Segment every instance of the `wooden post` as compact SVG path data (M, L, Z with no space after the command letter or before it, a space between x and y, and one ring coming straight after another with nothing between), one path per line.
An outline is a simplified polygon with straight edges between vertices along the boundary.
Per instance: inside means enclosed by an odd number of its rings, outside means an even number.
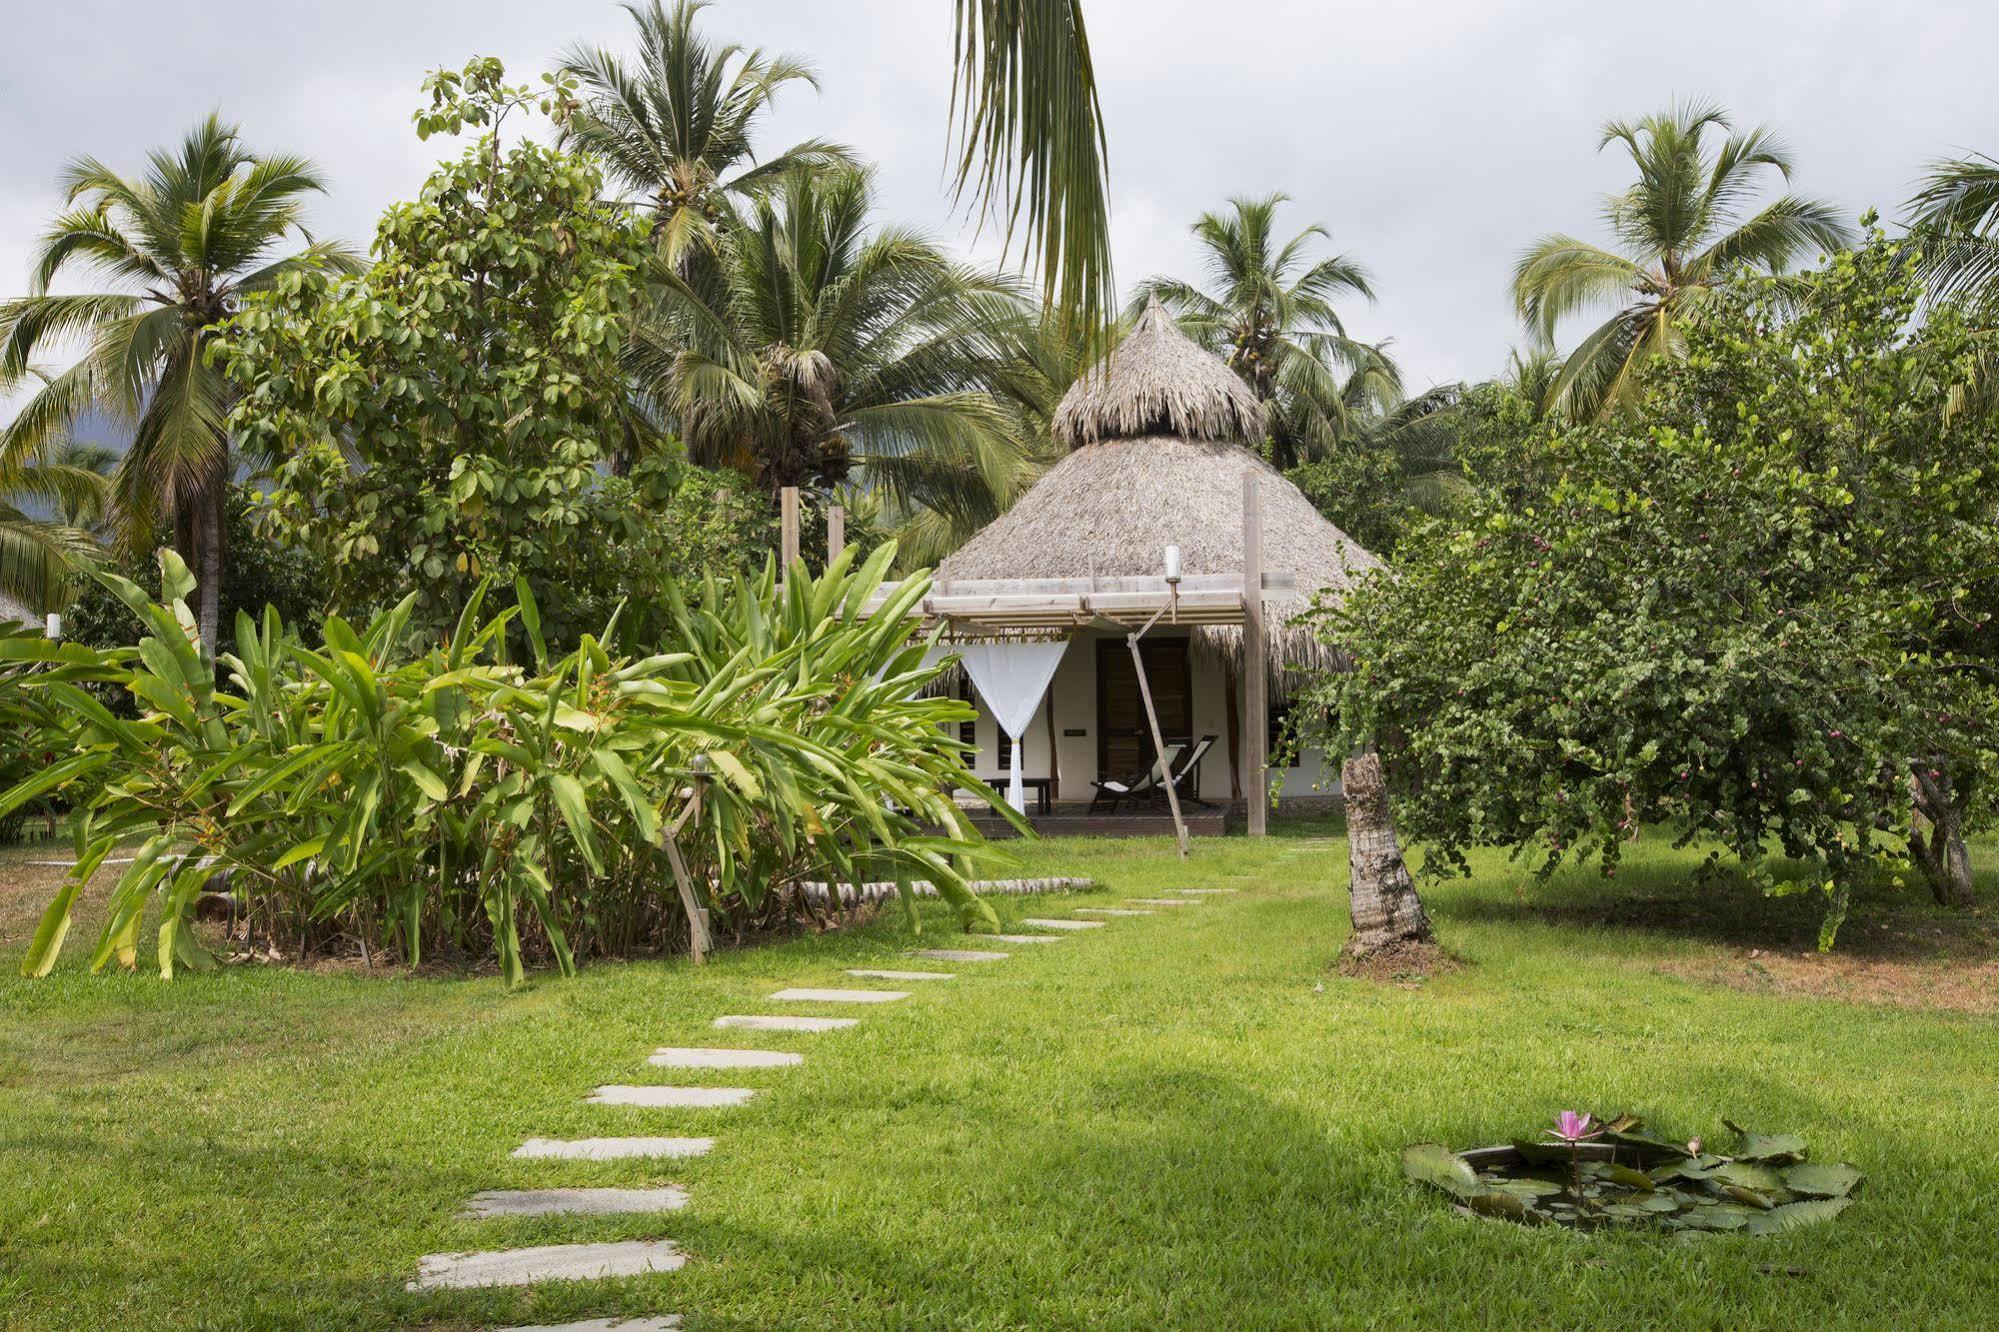
M829 565L843 553L846 544L845 533L845 514L843 505L834 504L830 506L827 512L827 529L828 561Z
M1060 799L1058 734L1053 709L1056 692L1053 677L1044 698L1044 703L1050 752L1049 761L1049 800L1052 813L1054 803Z
M1159 781L1164 787L1175 827L1180 858L1186 859L1189 853L1188 835L1170 770L1142 656L1140 641L1143 634L1160 617L1157 613L1144 629L1127 636L1128 647L1131 653L1151 734L1155 745L1155 766Z
M687 802L678 818L663 828L661 840L675 878L676 889L689 923L691 958L696 965L704 964L712 947L707 910L701 907L693 889L692 881L677 843L677 837L688 822L699 820L702 801L702 777L697 773Z
M1268 809L1268 667L1262 591L1263 561L1263 530L1259 472L1253 469L1244 475L1243 514L1243 570L1244 624L1242 648L1243 713L1241 743L1242 784L1247 800L1247 830L1250 837L1266 836Z
M787 486L780 490L781 545L780 556L781 568L781 582L800 555L800 495L797 487Z

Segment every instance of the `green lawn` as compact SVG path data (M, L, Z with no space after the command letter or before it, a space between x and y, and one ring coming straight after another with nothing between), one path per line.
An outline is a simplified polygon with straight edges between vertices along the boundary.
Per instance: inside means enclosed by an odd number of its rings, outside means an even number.
M1839 962L1799 960L1813 923L1809 903L1705 896L1686 885L1692 859L1645 843L1614 884L1576 874L1542 889L1496 860L1475 880L1426 888L1444 943L1470 965L1408 988L1340 979L1328 967L1345 929L1344 846L1293 827L1266 842L1201 842L1184 868L1166 843L1052 843L1026 849L1022 872L1094 874L1107 891L1073 899L996 900L1007 920L1178 886L1235 886L1242 892L1030 949L862 1015L858 1030L807 1037L710 1030L715 1014L754 1011L778 983L840 983L842 966L893 965L909 940L898 912L873 925L724 955L712 965L602 965L508 995L490 978L388 980L251 967L177 981L83 974L84 937L49 981L15 980L25 927L0 919L0 1325L10 1328L454 1328L683 1310L691 1328L1937 1327L1990 1325L1999 1266L1999 1031L1990 1015L1799 997L1789 991L1844 974L1853 985L1915 985L1976 1009L1992 976L1991 916L1951 921L1906 897L1859 904ZM1852 1160L1870 1175L1860 1203L1834 1225L1790 1237L1678 1245L1644 1237L1539 1232L1461 1218L1399 1176L1398 1149L1419 1138L1466 1145L1526 1130L1564 1106L1640 1111L1663 1128L1725 1139L1719 1118L1807 1134L1820 1158ZM679 1240L692 1259L679 1274L521 1291L404 1293L419 1255L434 1251L660 1235ZM693 1206L665 1217L454 1221L454 1209L481 1187L686 1183ZM712 1156L654 1165L510 1160L524 1136L714 1132ZM767 1087L744 1109L674 1113L582 1105L594 1084L649 1079ZM646 1069L652 1046L728 1042L807 1051L803 1068L706 1073Z

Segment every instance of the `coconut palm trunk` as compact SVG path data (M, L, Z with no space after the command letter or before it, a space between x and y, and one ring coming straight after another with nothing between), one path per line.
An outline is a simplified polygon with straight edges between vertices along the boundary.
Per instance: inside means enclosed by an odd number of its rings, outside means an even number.
M1432 943L1431 929L1395 834L1379 754L1369 753L1345 760L1342 771L1349 849L1352 933L1342 955L1350 959L1362 959L1409 944Z

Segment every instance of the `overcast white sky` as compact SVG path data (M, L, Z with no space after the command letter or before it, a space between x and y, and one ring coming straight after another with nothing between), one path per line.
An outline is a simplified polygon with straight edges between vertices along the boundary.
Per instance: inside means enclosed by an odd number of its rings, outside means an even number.
M1376 275L1380 303L1351 311L1360 336L1393 338L1412 385L1493 374L1518 336L1505 286L1514 254L1542 231L1596 233L1599 196L1629 179L1626 164L1595 151L1598 125L1692 97L1719 99L1744 123L1769 122L1790 138L1800 166L1795 185L1857 212L1871 204L1893 213L1926 159L1978 149L1999 154L1998 6L1987 0L1685 0L1666 9L1594 0L1416 0L1392 5L1306 0L1084 0L1108 120L1117 275L1125 286L1153 273L1195 274L1187 223L1233 194L1290 193L1292 227L1319 220ZM530 77L571 41L623 44L629 21L610 0L214 0L166 5L153 0L0 0L0 292L23 292L33 238L58 204L53 185L64 159L84 151L136 172L146 147L171 140L211 107L242 123L253 146L307 153L327 170L333 193L315 206L315 229L366 244L383 205L412 193L449 143L418 143L408 123L426 70L489 52ZM848 143L880 163L884 212L962 245L971 231L950 209L943 172L952 0L721 0L705 15L712 34L811 57L824 85L784 100L765 141L774 148L813 133Z

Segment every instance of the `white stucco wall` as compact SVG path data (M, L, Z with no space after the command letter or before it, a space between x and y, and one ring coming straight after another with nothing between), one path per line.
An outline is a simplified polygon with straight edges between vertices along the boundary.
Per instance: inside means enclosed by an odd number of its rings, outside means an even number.
M1044 699L1024 737L1023 774L1032 777L1052 776L1059 764L1060 800L1088 800L1092 793L1091 780L1097 777L1096 643L1109 635L1091 632L1073 637ZM1214 664L1197 654L1191 659L1193 737L1214 734L1218 742L1202 762L1200 797L1225 804L1230 797L1226 677ZM1004 777L1005 769L999 764L999 727L982 700L974 700L978 709L976 773L987 778ZM1308 752L1299 766L1286 771L1280 800L1329 794L1321 755ZM1051 762L1048 708L1054 706L1054 766Z

